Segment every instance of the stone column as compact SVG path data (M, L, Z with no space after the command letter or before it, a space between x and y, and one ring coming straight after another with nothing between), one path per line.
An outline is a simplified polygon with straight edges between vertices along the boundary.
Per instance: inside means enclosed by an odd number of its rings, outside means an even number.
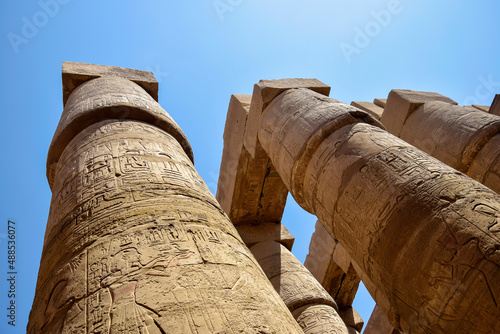
M270 101L254 118L256 133L250 128L247 134L250 141L258 135L258 142L269 156L286 186L301 206L318 217L345 248L355 263L363 281L370 280L367 288L396 329L412 333L491 333L500 331L500 284L500 254L500 195L383 130L378 122L363 111L307 89L286 89ZM262 81L259 90L264 91L268 82ZM269 86L277 86L273 81Z
M69 96L48 155L48 176L53 194L36 291L27 331L35 333L302 333L300 328L237 233L234 227L193 167L191 149L182 131L144 88L140 77L151 75L132 70L71 63L64 66L65 73L74 72Z
M305 333L313 334L322 333L326 330L333 333L347 333L348 329L337 313L337 307L333 299L311 274L290 251L293 244L293 237L280 222L284 209L288 191L263 150L253 157L244 147L243 140L251 96L245 95L233 95L230 101L224 134L224 147L217 192L217 198L223 208L227 213L246 244L254 254L278 293L293 314Z
M309 252L305 260L304 265L334 299L338 306L339 310L339 315L351 331L361 332L364 322L356 311L352 306L359 285L360 279L356 272L349 256L345 250L323 225L320 221L316 221L315 231L312 235L309 248Z
M473 107L463 107L455 105L454 101L435 93L401 90L392 90L388 97L382 120L388 131L452 167L464 173L495 191L500 193L500 117L479 110Z
M312 275L288 249L278 242L270 240L251 246L250 249L256 258L274 287L306 334L334 333L343 334L348 334L347 327L337 312L338 308L334 300Z

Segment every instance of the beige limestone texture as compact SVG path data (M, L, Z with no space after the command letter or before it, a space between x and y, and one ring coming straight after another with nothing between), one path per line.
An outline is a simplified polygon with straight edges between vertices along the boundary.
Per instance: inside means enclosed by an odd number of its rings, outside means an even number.
M134 119L97 119L80 131L74 131L67 142L61 141L60 155L48 155L57 162L51 175L53 193L36 291L27 331L32 333L302 333L301 329L238 234L230 221L197 173L184 145L175 136L175 122L168 128ZM73 124L68 119L79 119L78 113L92 113L100 105L94 98L92 105L82 104L82 108L72 109L89 96L97 97L95 82L101 90L103 103L113 99L112 92L126 92L131 89L142 95L143 90L133 82L124 79L103 77L91 80L79 86L69 99L60 124ZM154 101L147 105L162 114L158 118L171 119ZM139 99L138 109L145 107Z
M500 196L488 188L381 129L376 120L360 110L306 89L289 89L275 98L262 113L258 135L260 143L269 156L285 184L299 204L329 226L334 235L346 249L361 273L369 282L367 287L395 328L405 331L445 333L490 333L500 331L500 312L499 301L500 257Z

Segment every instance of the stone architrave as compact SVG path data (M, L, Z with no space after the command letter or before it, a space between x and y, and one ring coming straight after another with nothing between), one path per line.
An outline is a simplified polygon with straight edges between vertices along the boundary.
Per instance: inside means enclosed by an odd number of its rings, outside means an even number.
M500 196L488 188L383 130L378 122L363 111L307 89L288 89L272 100L259 115L258 139L261 146L269 156L284 183L301 206L318 217L343 245L358 268L362 281L364 275L370 282L367 288L395 328L407 332L452 333L487 333L500 332L500 287L497 283L500 279Z
M180 129L147 91L127 78L111 77L104 74L79 84L68 98L48 156L49 181L53 193L35 296L27 330L30 333L303 333L300 328L225 214L194 168L189 143ZM81 65L89 71L93 72L93 65Z
M452 167L464 173L499 193L500 190L500 117L484 112L472 107L463 107L441 101L428 100L438 96L434 93L392 90L389 95L386 110L392 111L382 119L388 124L392 124L401 115L408 115L399 128L394 127L389 131L397 135L402 139Z

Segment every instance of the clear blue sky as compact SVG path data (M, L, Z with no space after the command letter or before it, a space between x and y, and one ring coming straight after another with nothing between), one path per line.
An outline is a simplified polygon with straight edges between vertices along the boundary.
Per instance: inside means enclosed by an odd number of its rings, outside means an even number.
M46 154L62 110L61 65L64 60L126 67L153 71L160 82L159 102L171 114L187 135L193 147L197 170L215 193L222 151L222 136L230 94L251 94L253 86L258 80L294 77L316 78L333 87L331 97L349 103L353 100L371 101L375 98L385 98L391 89L399 88L440 92L460 103L490 105L495 92L500 92L500 20L500 3L495 0L470 1L390 0L377 1L291 0L253 0L135 1L55 0L25 1L3 0L0 5L1 90L2 116L0 124L5 160L0 166L1 189L0 214L0 333L24 333L33 297L51 195L45 176ZM17 222L17 316L15 328L7 325L7 219ZM295 205L288 205L283 222L296 237L294 252L302 262L305 258L315 219ZM357 300L356 308L367 322L374 303L367 297Z

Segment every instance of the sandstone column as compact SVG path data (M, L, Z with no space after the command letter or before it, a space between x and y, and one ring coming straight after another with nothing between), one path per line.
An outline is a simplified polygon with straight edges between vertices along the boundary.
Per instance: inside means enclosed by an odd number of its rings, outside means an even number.
M251 95L233 95L230 101L224 135L224 147L217 192L217 198L235 226L246 244L254 254L278 293L293 314L305 333L311 334L328 333L348 334L348 329L339 314L335 301L291 252L293 237L280 221L284 208L288 191L265 153L259 154L252 157L243 145L243 137L249 109ZM355 326L359 331L363 324L357 321ZM349 333L354 333L354 327Z
M473 107L463 107L455 105L455 102L441 95L434 93L403 90L392 90L388 96L387 103L381 119L388 131L452 167L464 173L495 191L500 193L500 117L479 110Z
M194 169L189 144L181 130L153 98L148 83L154 80L147 72L65 62L63 70L66 75L65 93L69 97L48 154L48 176L53 194L35 297L28 327L28 333L297 333L302 332L229 220Z
M258 135L258 142L269 156L284 183L301 206L318 217L345 248L358 267L361 279L369 281L367 288L396 329L411 333L491 333L500 331L500 287L497 283L500 279L500 223L500 195L381 129L377 121L361 110L303 88L286 90L261 107L261 114L249 115L258 126L248 128L247 139L251 144ZM264 91L267 84L277 86L274 82L262 81L259 89Z
M278 242L270 240L253 245L250 249L256 258L273 285L306 334L319 334L324 333L347 334L348 330L342 319L337 313L338 308L334 300L322 286L289 250Z

